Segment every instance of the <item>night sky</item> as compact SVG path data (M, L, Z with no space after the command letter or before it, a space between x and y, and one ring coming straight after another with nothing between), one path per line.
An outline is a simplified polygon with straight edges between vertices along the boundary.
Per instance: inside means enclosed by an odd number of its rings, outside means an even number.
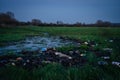
M62 21L66 23L73 23L77 22L94 23L98 20L108 21L116 23L120 22L120 0L0 0L0 12L5 12L10 11L14 13L16 18L17 19L21 21L30 21L34 18L42 20L44 22L56 22L57 20Z

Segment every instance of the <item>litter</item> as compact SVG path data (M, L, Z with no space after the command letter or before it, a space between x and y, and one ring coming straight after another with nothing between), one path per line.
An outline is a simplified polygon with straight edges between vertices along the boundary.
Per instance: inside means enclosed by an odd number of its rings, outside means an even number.
M72 59L72 57L67 55L60 52L55 52L55 55L58 55L60 57L65 57L69 59Z

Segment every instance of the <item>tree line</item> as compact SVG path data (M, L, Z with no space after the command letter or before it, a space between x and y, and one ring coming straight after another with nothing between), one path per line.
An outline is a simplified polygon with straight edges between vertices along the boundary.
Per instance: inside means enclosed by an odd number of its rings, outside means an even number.
M120 23L112 23L108 21L97 20L95 23L91 24L87 24L79 22L73 23L74 24L65 23L61 21L56 21L56 23L51 23L43 22L39 19L33 19L30 21L25 22L21 22L16 19L14 15L15 14L9 11L5 13L0 13L0 26L20 26L27 25L42 26L64 26L62 27L66 26L71 27L77 26L75 27L86 27L84 26L91 27L118 27L119 26L120 28Z

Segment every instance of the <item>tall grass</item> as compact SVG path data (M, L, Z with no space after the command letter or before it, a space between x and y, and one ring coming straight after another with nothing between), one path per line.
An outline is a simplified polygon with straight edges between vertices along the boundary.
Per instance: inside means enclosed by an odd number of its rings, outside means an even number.
M30 71L23 68L18 67L14 67L10 66L8 67L0 68L0 80L120 80L120 71L118 67L114 66L110 66L94 67L88 64L85 65L77 68L75 67L64 67L59 64L48 64L48 65L43 67L37 68L35 68L31 70Z

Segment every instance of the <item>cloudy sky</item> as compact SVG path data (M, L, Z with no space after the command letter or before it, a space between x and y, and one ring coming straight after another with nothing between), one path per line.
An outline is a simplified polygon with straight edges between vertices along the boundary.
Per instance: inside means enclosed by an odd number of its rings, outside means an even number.
M66 23L73 23L79 21L77 22L93 23L97 21L95 20L101 19L99 20L110 21L116 23L120 22L120 0L0 0L0 12L3 12L10 11L14 13L16 18L21 21L29 21L34 18L42 20L44 22L56 22L57 20L62 21Z

